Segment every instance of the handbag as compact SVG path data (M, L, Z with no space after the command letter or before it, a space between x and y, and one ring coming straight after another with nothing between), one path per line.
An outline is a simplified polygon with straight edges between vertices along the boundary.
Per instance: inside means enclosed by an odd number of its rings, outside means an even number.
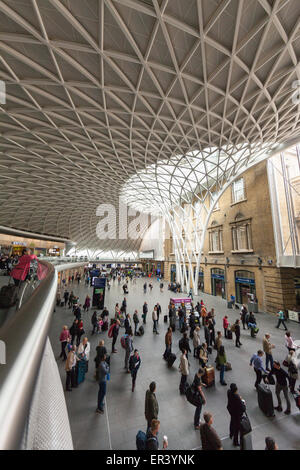
M252 430L251 424L247 414L245 411L241 418L240 425L241 435L243 436L251 432Z

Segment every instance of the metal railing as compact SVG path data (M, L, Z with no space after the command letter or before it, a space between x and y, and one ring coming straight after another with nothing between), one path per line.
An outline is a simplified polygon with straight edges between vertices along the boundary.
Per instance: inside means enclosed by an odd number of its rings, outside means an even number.
M29 299L3 326L0 330L0 339L5 346L6 356L5 364L0 364L0 450L21 449L22 440L28 417L42 360L56 298L57 286L57 272L72 268L82 267L86 263L65 263L55 267L50 263L40 260L38 261L47 268L47 273Z

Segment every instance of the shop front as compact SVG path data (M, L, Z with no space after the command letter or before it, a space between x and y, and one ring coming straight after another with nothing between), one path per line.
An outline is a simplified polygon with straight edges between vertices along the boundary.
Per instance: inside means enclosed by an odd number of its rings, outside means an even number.
M212 295L221 297L224 299L226 298L225 285L225 273L223 269L216 268L212 268L211 271L211 279Z
M248 304L248 302L253 300L256 296L255 279L255 273L248 271L235 271L235 284L236 298L236 302L240 304Z
M200 268L198 275L198 290L202 292L204 292L204 272L202 268ZM196 269L194 266L194 278L195 280L196 273Z
M11 247L11 253L13 256L17 256L15 255L21 256L22 254L23 249L27 247L27 243L25 242L18 241L14 242L13 240Z

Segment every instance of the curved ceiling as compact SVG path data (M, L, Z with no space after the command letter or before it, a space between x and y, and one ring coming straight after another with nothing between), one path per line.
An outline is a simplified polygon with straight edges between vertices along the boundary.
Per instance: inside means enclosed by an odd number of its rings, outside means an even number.
M98 240L96 229L99 218L96 214L99 204L108 203L118 206L119 195L134 179L134 175L145 172L158 162L169 162L194 152L203 160L209 149L225 149L232 157L243 146L259 149L286 142L299 134L299 104L292 97L295 93L294 82L299 79L300 31L300 0L116 0L0 0L0 79L6 83L6 103L0 106L0 224L69 238L77 242L79 248L126 250L137 250L146 227L141 227L140 236L135 239ZM216 167L222 169L225 163L220 159Z

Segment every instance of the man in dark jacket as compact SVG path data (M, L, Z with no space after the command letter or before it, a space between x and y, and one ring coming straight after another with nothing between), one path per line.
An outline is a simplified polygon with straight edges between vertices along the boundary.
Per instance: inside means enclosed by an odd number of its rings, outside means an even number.
M159 407L155 394L156 390L156 384L155 382L151 382L149 388L146 392L145 399L145 415L147 422L147 427L148 431L151 425L152 419L158 419Z
M120 325L120 321L118 320L117 319L114 327L112 331L112 336L113 340L112 343L112 353L116 353L118 351L115 348L115 343L116 343L119 332Z
M194 331L196 327L195 319L195 315L194 312L192 312L189 317L190 334L190 338L192 339L193 337Z
M186 351L186 355L188 359L188 352L192 352L191 351L189 344L189 340L187 336L187 333L184 333L182 338L179 341L179 348L181 352Z
M222 447L221 441L216 432L212 427L213 419L211 414L207 412L203 414L204 422L204 423L200 425L200 433L202 445L202 450L213 450L211 451L219 450L223 450Z
M239 438L241 418L246 409L244 401L237 392L238 392L237 386L233 382L230 386L230 391L229 389L227 393L228 401L227 409L231 417L230 426L230 437L234 439L233 443L235 446L239 446Z
M137 373L139 368L141 364L141 359L139 353L137 349L136 350L135 348L134 353L130 358L129 363L129 369L131 373L132 381L132 392L134 392L136 379Z
M143 323L146 324L146 318L148 310L147 302L144 302L143 309L143 313L142 317L143 319Z
M96 412L102 414L104 413L104 400L106 393L106 387L107 375L109 372L109 367L106 361L106 355L101 356L101 361L98 369L99 379L98 403L97 407Z
M279 361L274 361L273 367L270 372L268 376L269 377L274 374L276 378L276 384L275 391L278 402L278 406L274 409L280 412L282 411L282 404L280 395L282 390L287 404L287 408L284 413L288 415L291 413L291 403L289 398L288 385L290 380L289 376L287 372L281 368Z
M161 307L159 303L156 304L157 310L157 319L158 317L157 322L159 322L159 317L161 313Z

